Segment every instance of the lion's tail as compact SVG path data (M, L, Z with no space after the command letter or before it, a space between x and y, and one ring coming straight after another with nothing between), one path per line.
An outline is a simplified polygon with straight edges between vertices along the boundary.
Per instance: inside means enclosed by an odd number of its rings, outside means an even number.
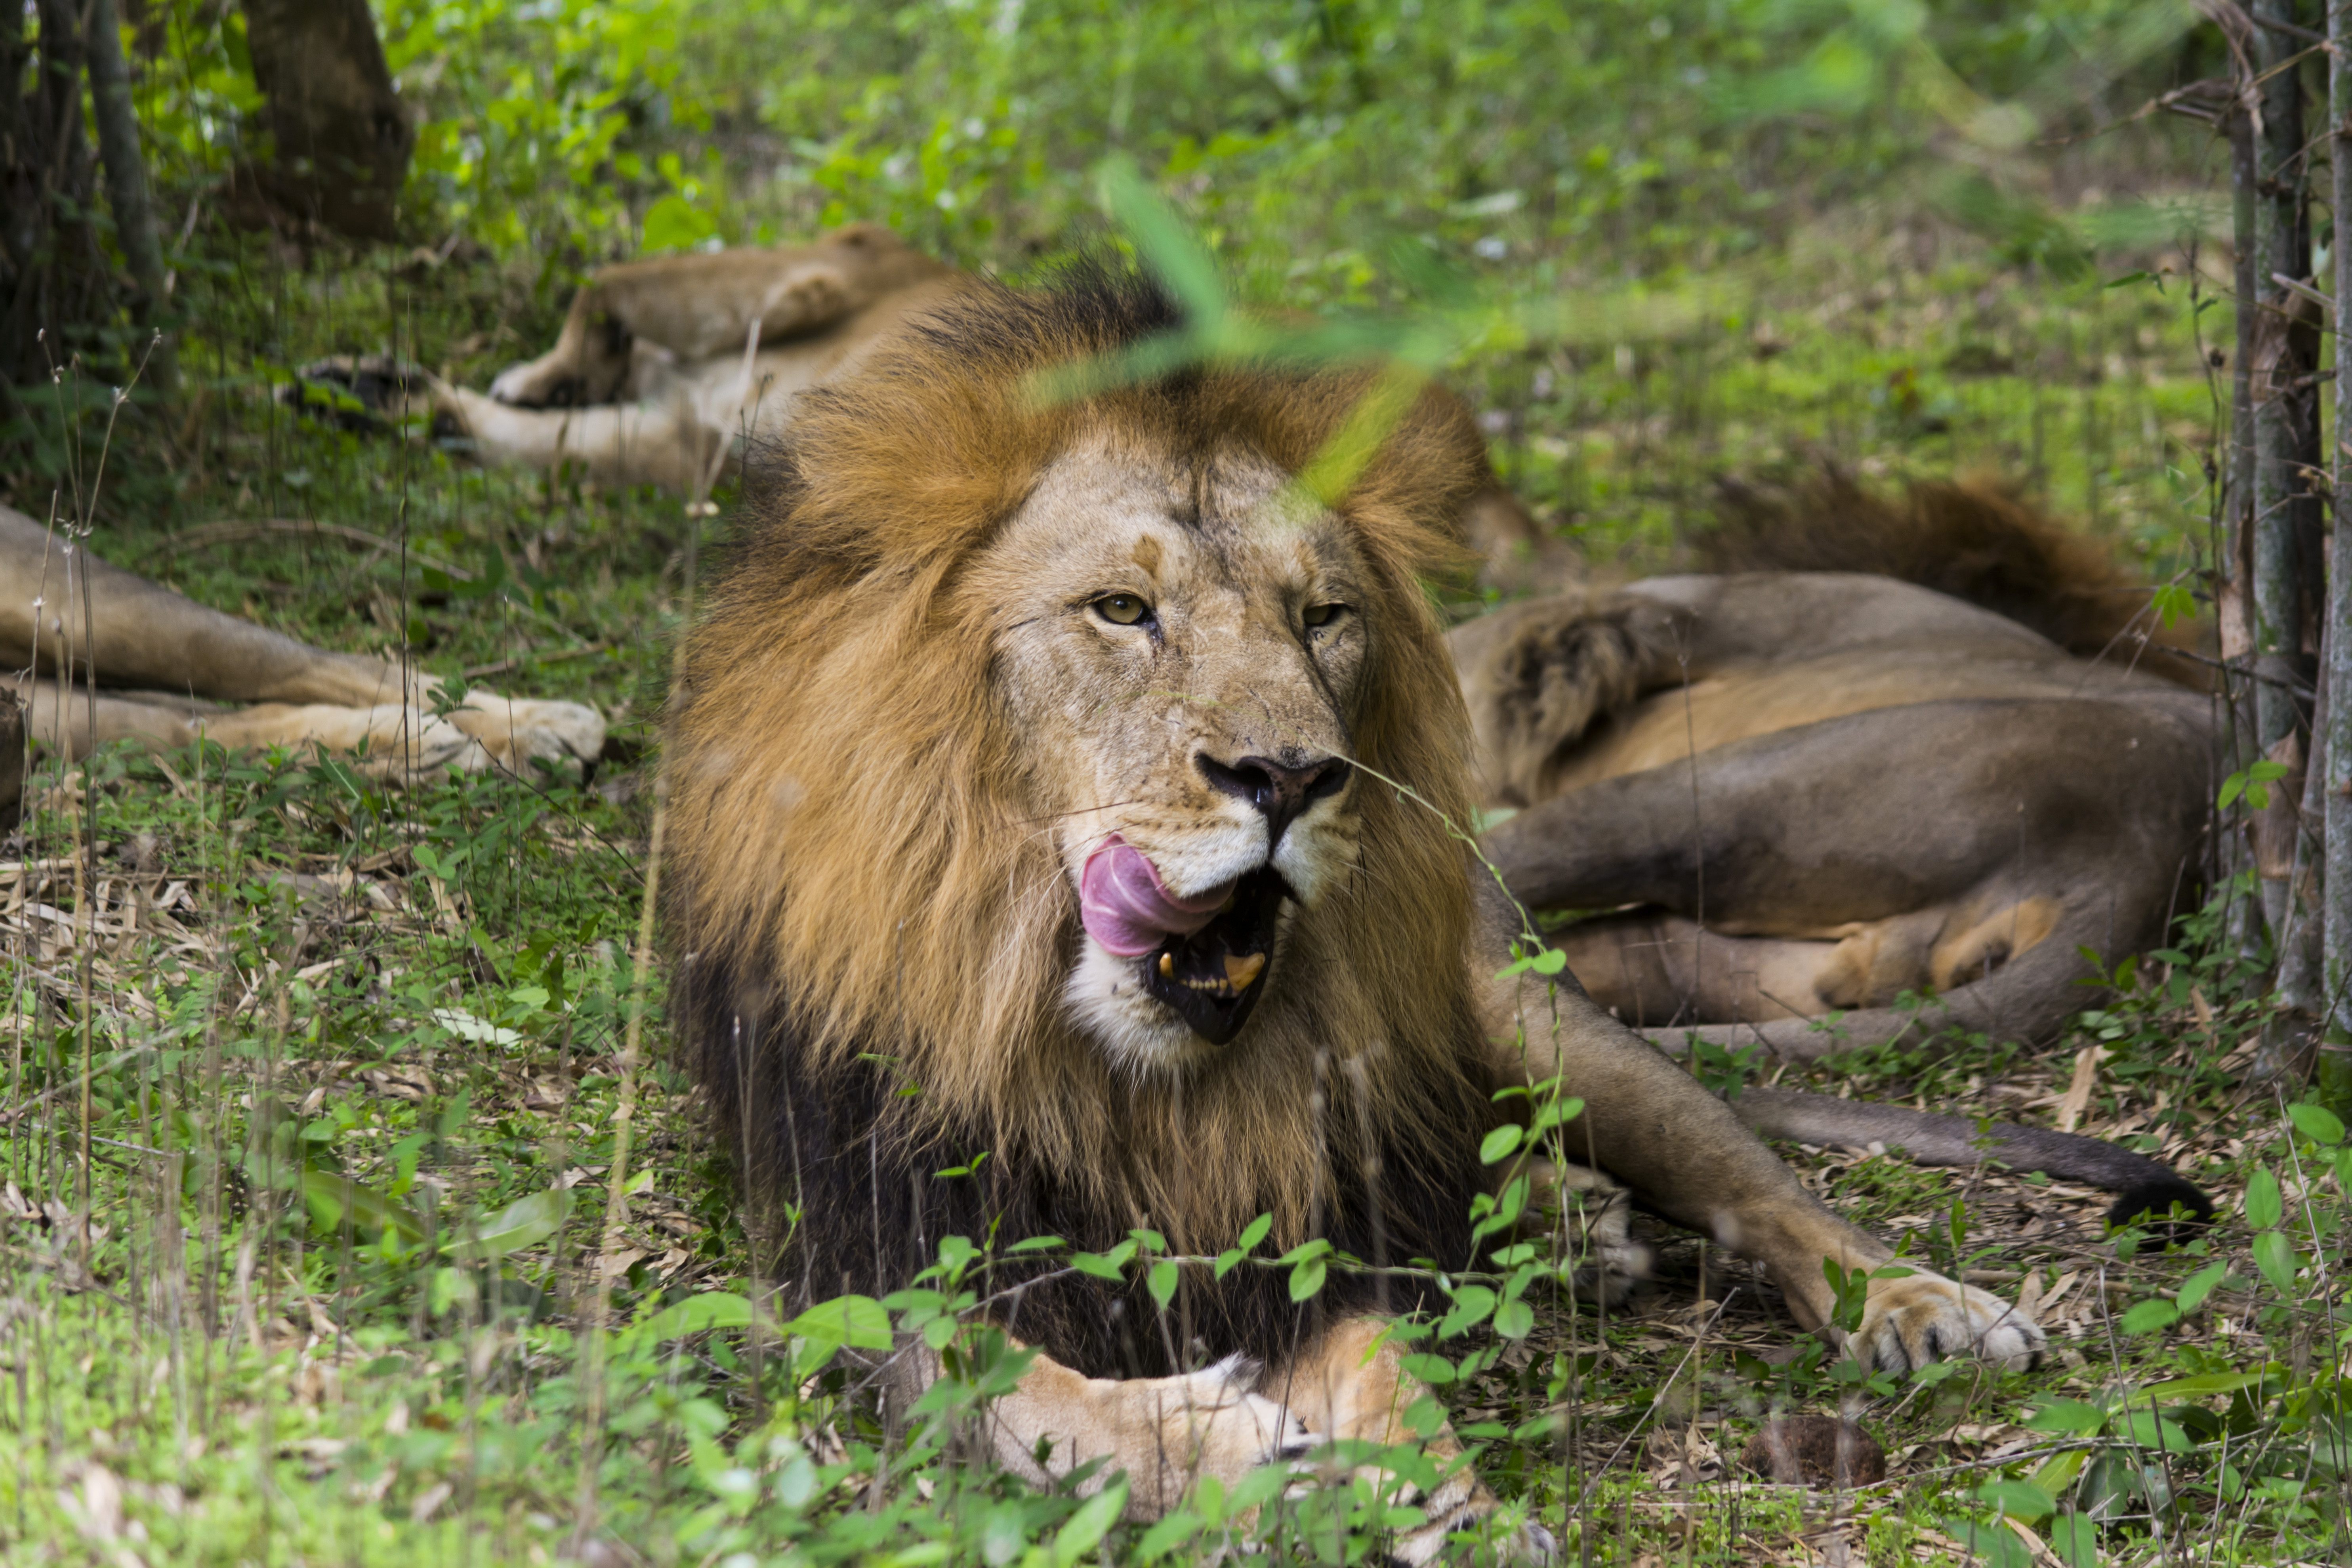
M2214 1205L2201 1191L2162 1163L2101 1139L2021 1125L1912 1110L1906 1108L1784 1089L1748 1087L1729 1102L1741 1120L1762 1136L1822 1146L1899 1148L1911 1161L1928 1165L1972 1165L1987 1159L2118 1194L2109 1212L2110 1224L2121 1226L2147 1215L2163 1220L2177 1205L2193 1222L2210 1219Z
M2078 656L2133 661L2184 684L2202 687L2204 666L2189 656L2201 641L2200 627L2187 620L2168 627L2151 607L2152 587L2119 562L2110 546L2064 527L1998 480L1914 481L1897 499L1875 495L1842 468L1827 464L1810 479L1789 489L1765 489L1730 479L1720 484L1719 522L1699 544L1708 570L1854 572L1894 577L1957 597L2032 627Z

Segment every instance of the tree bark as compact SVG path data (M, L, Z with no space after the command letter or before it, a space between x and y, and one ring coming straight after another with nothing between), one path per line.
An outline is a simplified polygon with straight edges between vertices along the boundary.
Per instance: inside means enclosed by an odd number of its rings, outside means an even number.
M2250 69L2233 69L2232 108L2227 124L2231 153L2235 322L2231 378L2231 430L2225 473L2224 536L2215 586L2222 668L2222 697L2229 722L2224 767L2231 773L2242 773L2262 752L2255 739L2255 714L2248 673L2252 665L2251 553L2254 510L2255 429L2252 373L2258 317L2256 115L2259 110ZM2224 937L2233 951L2251 957L2262 945L2263 924L2260 900L2242 889L2252 868L2250 808L2242 803L2225 809L2218 826L2218 868L2228 900ZM2249 48L2252 29L2242 23L2233 42ZM2252 63L2235 50L2232 58Z
M48 364L69 357L61 335L105 315L110 273L84 216L90 205L95 167L84 133L81 97L86 53L80 15L70 0L37 0L31 13L36 31L26 34L23 9L10 5L0 16L0 382L23 386L46 379Z
M275 143L273 157L258 176L262 189L275 205L299 218L325 225L354 237L387 241L396 237L397 200L416 136L411 120L394 89L367 0L242 0L256 82L268 101L268 120Z
M2311 268L2303 91L2296 60L2305 45L2276 26L2256 28L2252 54L2260 73L2261 122L2256 139L2254 327L2249 376L2253 403L2253 480L2247 553L2251 573L2250 634L2254 660L2255 751L2273 761L2301 762L2310 713L2297 693L2310 689L2314 669L2305 636L2317 630L2320 513L2308 477L2320 462L2317 437L2317 324L2315 309L2281 279L2305 279ZM2264 919L2284 958L2299 912L2293 897L2294 854L2257 856ZM2296 0L2253 0L2257 19L2298 26ZM2308 984L2288 1005L2307 1014L2316 1002Z
M2352 211L2352 0L2329 0L2326 27L2331 42L2329 78L2332 195L2338 226L2333 246L2334 355L2338 375L2334 400L2333 531L2323 674L2324 731L2315 765L2324 782L2325 924L2321 1042L2316 1074L2319 1094L2341 1114L2352 1100L2352 401L2342 384L2348 310L2352 310L2352 242L2343 225Z
M128 71L121 43L121 27L113 0L89 0L88 59L93 105L109 205L114 216L118 240L138 293L133 302L134 318L159 333L167 305L164 264L152 213ZM168 340L158 342L148 361L146 378L167 395L177 386L174 360Z

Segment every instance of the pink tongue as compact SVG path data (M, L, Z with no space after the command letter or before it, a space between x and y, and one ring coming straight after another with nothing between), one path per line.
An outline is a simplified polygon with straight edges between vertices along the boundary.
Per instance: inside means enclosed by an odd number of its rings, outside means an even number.
M1231 895L1231 882L1192 898L1180 900L1168 892L1149 858L1114 834L1087 859L1081 876L1081 918L1086 930L1105 950L1120 956L1139 956L1152 951L1170 934L1191 934L1203 928Z

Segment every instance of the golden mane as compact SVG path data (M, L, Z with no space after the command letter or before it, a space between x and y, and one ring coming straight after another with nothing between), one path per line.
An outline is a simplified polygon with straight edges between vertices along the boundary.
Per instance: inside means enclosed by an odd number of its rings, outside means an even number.
M1397 1192L1456 1188L1452 1153L1484 1110L1480 1040L1464 964L1472 910L1464 845L1447 824L1469 821L1466 713L1422 579L1459 565L1458 514L1489 478L1482 442L1459 403L1433 388L1420 395L1337 507L1373 570L1373 677L1353 760L1421 797L1369 783L1360 790L1364 868L1294 928L1290 981L1223 1059L1181 1079L1124 1078L1061 1011L1076 935L1075 892L1028 801L1031 759L990 694L994 607L966 590L965 573L1056 457L1080 447L1186 453L1242 444L1297 474L1338 432L1379 367L1325 371L1270 364L1196 372L1049 405L1034 397L1034 373L1113 353L1173 321L1148 290L1099 285L1052 294L984 289L914 325L851 381L804 395L787 456L743 527L736 559L695 628L667 738L675 891L667 909L691 1055L749 1165L746 1185L793 1200L792 1117L864 1115L923 1172L987 1151L1108 1230L1150 1222L1180 1247L1218 1247L1263 1208L1292 1243L1326 1222L1375 1138ZM809 1085L878 1056L911 1093L847 1112Z

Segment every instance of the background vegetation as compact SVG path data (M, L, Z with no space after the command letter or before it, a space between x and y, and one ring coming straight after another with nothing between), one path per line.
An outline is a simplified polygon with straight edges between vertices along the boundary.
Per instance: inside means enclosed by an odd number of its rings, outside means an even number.
M1200 1557L1262 1531L1281 1557L1374 1559L1396 1504L1364 1487L1307 1500L1214 1495L1152 1531L951 1462L952 1419L985 1373L892 1429L832 1352L897 1326L949 1339L986 1265L950 1247L926 1292L780 1324L743 1247L730 1177L665 1054L658 972L636 961L653 733L676 629L715 540L672 499L469 468L462 454L299 422L268 394L315 354L389 350L473 384L545 342L580 276L615 256L796 237L847 217L881 220L961 263L1024 279L1104 234L1100 171L1123 153L1186 218L1251 305L1449 322L1449 377L1478 405L1505 476L1602 572L1684 564L1715 481L1833 458L1875 478L1990 469L2193 588L2204 583L2232 314L2220 228L2226 157L2207 129L2146 107L2222 65L2219 33L2162 0L1672 0L1643 5L1263 0L1132 5L950 0L886 8L798 0L386 0L378 16L395 79L422 121L399 246L357 250L232 226L217 196L257 123L240 14L217 0L154 0L128 31L171 275L182 396L112 407L142 341L125 326L60 336L56 383L18 390L0 499L88 521L94 550L212 603L338 647L413 647L438 672L604 705L619 742L596 781L459 779L391 795L319 757L111 756L46 770L0 873L11 967L0 1203L0 1542L20 1562L1031 1562ZM2005 1176L1793 1151L1823 1194L1937 1264L2038 1300L2060 1353L2025 1378L1954 1365L1899 1383L1801 1349L1762 1282L1670 1237L1657 1289L1600 1318L1549 1282L1573 1258L1564 1226L1490 1282L1463 1281L1422 1363L1500 1490L1551 1524L1580 1561L2340 1561L2348 1548L2339 1233L2347 1163L2340 1121L2238 1081L2269 1002L2249 980L2267 967L2195 919L2058 1053L1982 1043L1832 1063L1822 1082L2027 1119L2071 1111L2232 1195L2229 1220L2181 1247L2103 1234L2094 1194ZM1895 1458L1886 1485L1818 1496L1738 1479L1738 1453L1762 1415L1854 1410ZM596 1349L574 1333L601 1291L626 1328ZM613 1142L625 1096L640 1131L625 1167Z

